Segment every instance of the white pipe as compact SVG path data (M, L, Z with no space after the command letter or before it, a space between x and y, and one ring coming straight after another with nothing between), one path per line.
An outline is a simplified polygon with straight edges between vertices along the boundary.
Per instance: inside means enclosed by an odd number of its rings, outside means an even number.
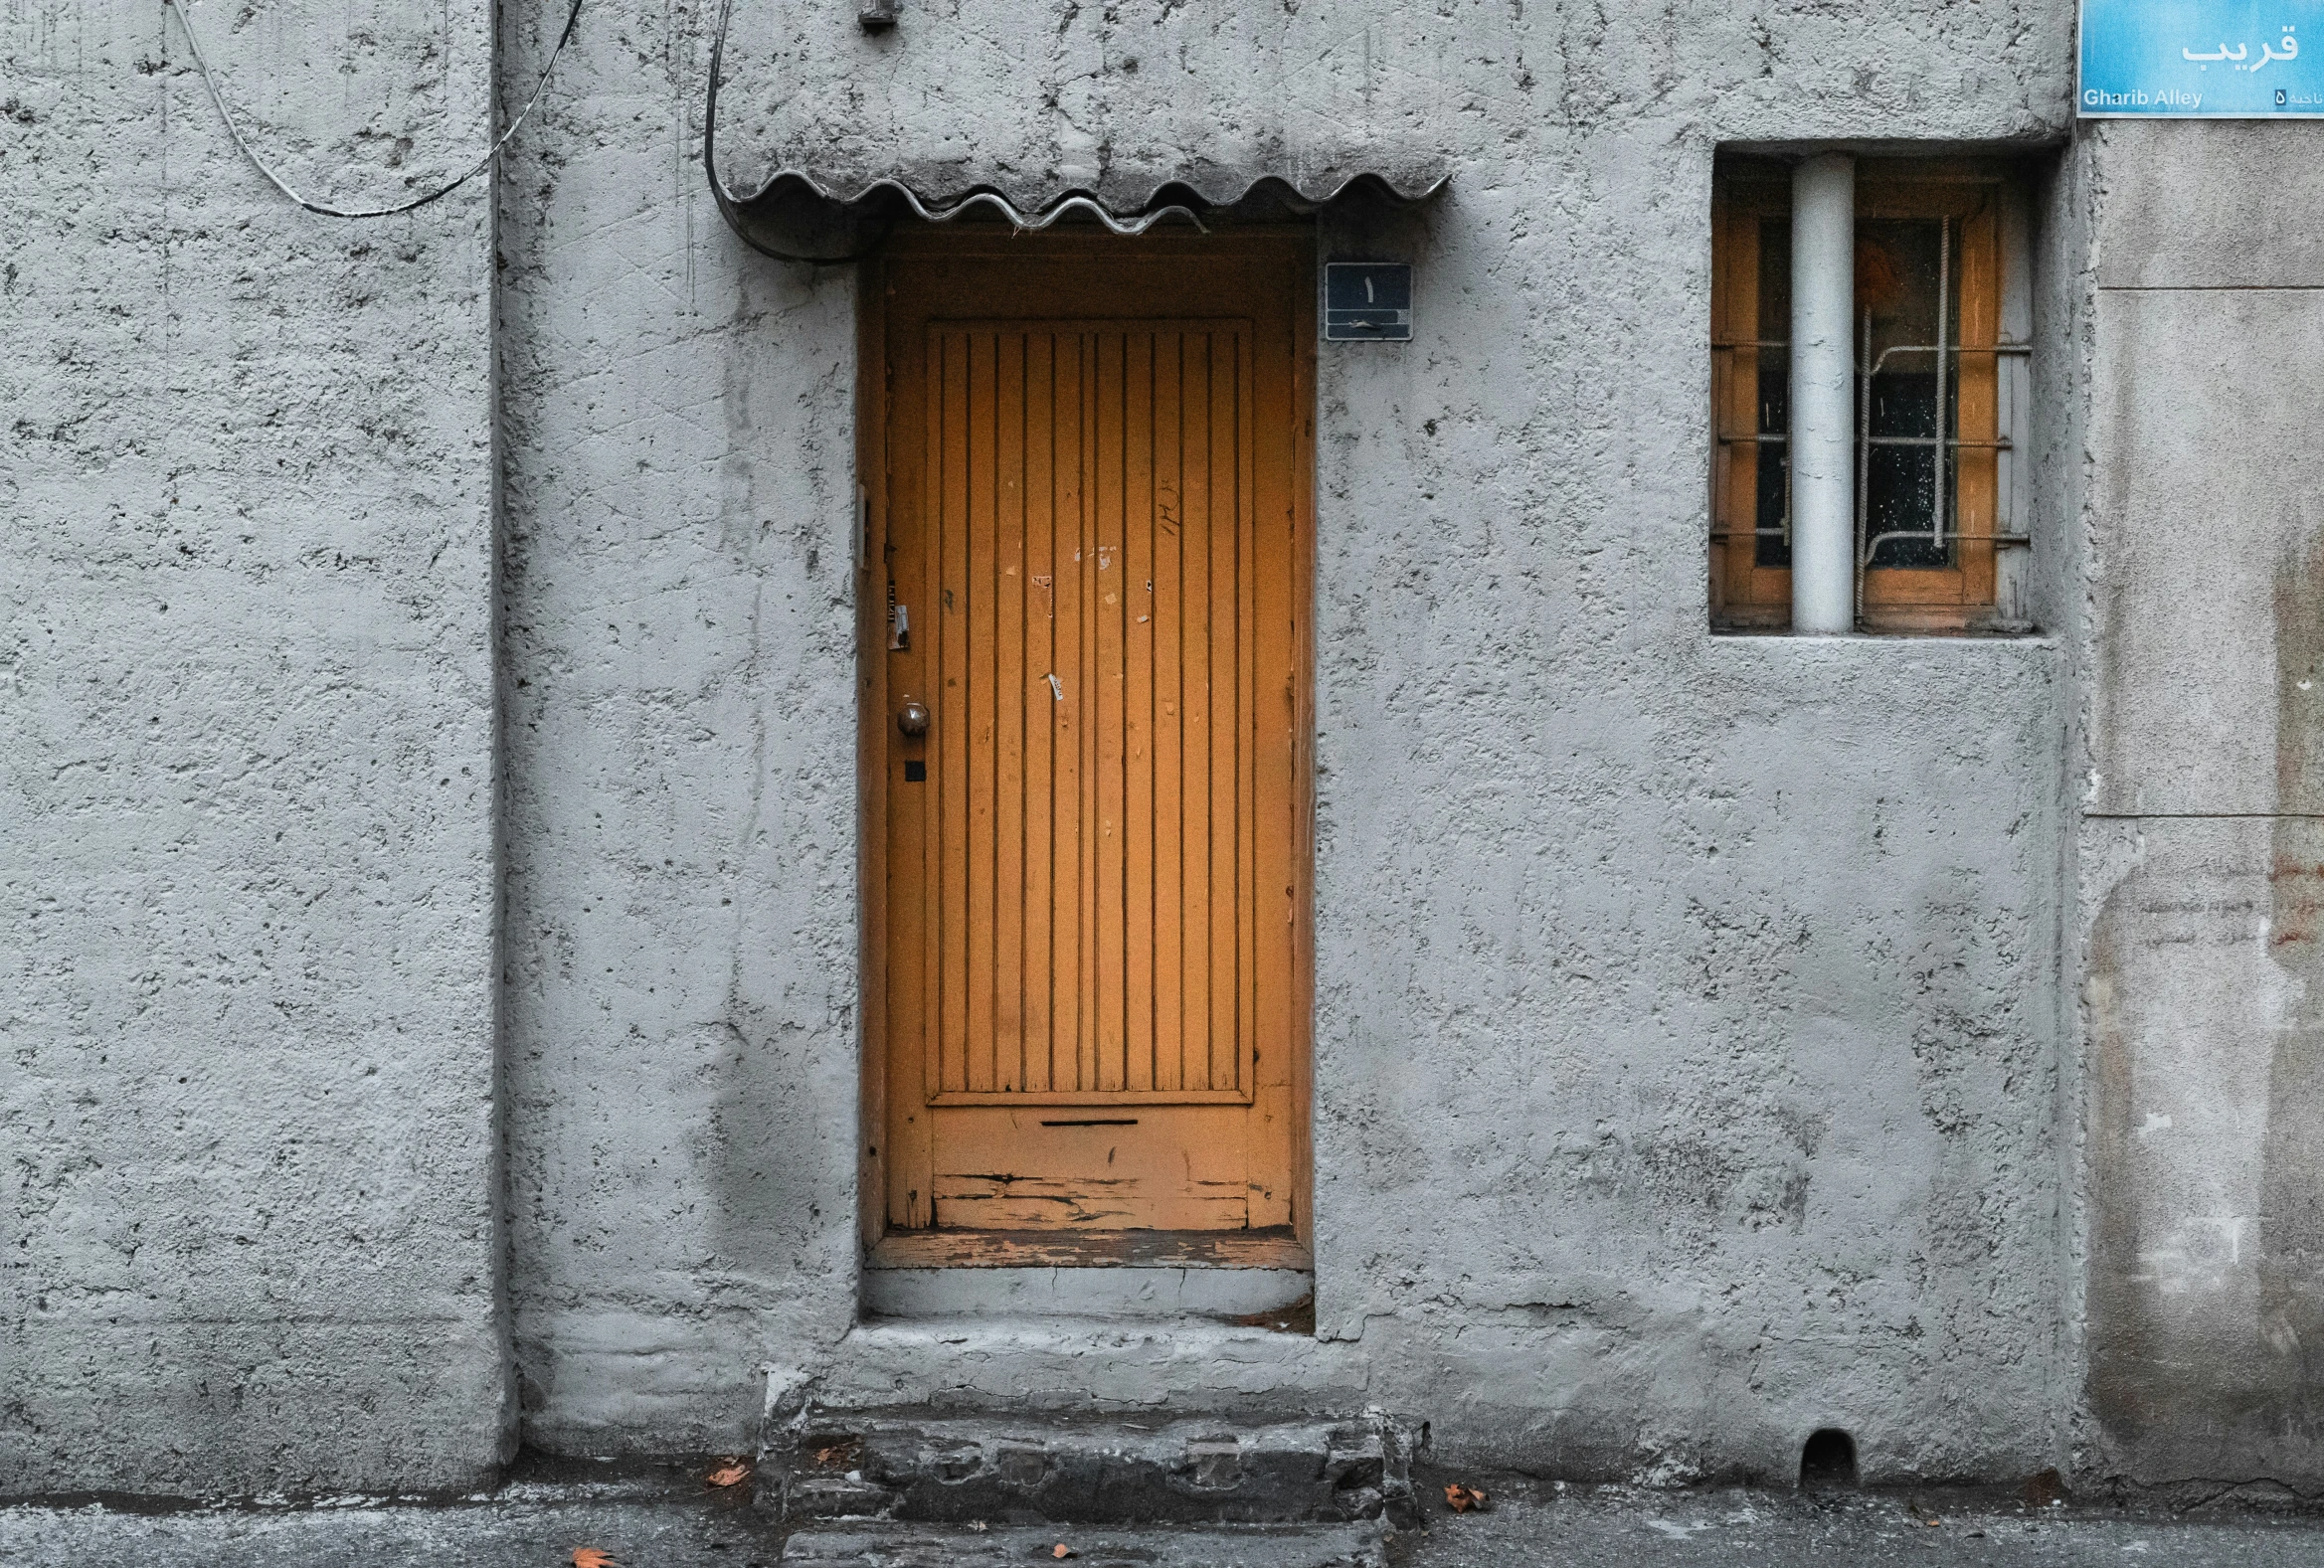
M1805 160L1795 168L1793 181L1789 450L1791 467L1793 631L1801 633L1846 633L1854 628L1855 433L1854 296L1854 163L1848 154L1825 154Z

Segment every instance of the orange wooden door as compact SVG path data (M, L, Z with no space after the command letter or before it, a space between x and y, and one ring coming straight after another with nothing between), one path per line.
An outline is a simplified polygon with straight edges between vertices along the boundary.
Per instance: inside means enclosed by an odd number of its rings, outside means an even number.
M1283 248L1158 272L1133 249L1092 246L1035 259L945 257L891 263L886 565L903 631L884 655L887 708L926 707L924 736L887 723L885 922L889 1224L901 1227L1233 1230L1292 1224L1306 1039L1305 556L1298 270Z

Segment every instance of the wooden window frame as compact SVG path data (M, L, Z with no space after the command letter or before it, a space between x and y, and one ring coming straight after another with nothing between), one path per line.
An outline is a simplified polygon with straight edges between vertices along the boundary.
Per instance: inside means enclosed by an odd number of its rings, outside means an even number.
M1877 632L1954 632L1996 628L2000 613L1999 552L2026 543L2002 518L1998 458L2003 446L2001 361L2026 349L2001 338L2005 281L2002 212L2014 174L2007 166L1983 160L1865 160L1856 166L1856 219L1947 219L1957 240L1959 268L1954 361L1958 387L1946 436L1954 442L1954 564L1948 567L1871 567L1865 564L1864 430L1858 429L1858 535L1853 546L1859 630ZM1791 212L1790 167L1775 160L1735 159L1714 176L1712 220L1712 447L1709 606L1713 629L1724 631L1788 630L1791 619L1790 568L1758 565L1756 548L1758 467L1764 449L1758 429L1758 372L1763 354L1788 355L1789 342L1760 336L1758 236L1762 221ZM1859 426L1863 423L1863 370L1859 366Z

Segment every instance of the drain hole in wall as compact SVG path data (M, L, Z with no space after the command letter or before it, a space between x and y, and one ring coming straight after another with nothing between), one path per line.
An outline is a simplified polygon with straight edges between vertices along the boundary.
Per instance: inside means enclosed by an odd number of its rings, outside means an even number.
M1842 1428L1817 1429L1807 1440L1802 1451L1800 1470L1800 1486L1809 1489L1851 1488L1858 1485L1857 1448L1853 1437Z

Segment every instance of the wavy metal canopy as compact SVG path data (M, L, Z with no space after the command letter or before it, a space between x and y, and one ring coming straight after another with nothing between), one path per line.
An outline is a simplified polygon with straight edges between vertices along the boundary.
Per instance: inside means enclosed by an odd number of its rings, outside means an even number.
M758 249L790 260L845 261L860 253L867 225L875 237L903 218L938 224L971 217L1004 222L1021 231L1038 231L1072 219L1093 222L1117 235L1135 236L1173 219L1200 228L1205 214L1226 210L1307 215L1350 197L1398 208L1422 204L1440 193L1450 176L1440 172L1390 174L1369 169L1303 178L1281 174L1240 175L1214 170L1164 179L1138 197L1074 187L1043 191L1012 191L990 183L933 190L896 175L858 182L826 182L804 170L784 169L748 195L715 186L723 214L739 234Z
M1027 231L1083 223L1122 235L1141 235L1163 223L1309 215L1341 201L1403 207L1435 197L1458 161L1464 116L1450 107L1530 84L1476 80L1478 52L1466 34L1414 26L1403 0L1336 0L1329 6L1187 6L1183 0L1138 0L1061 8L1052 0L979 0L973 5L914 5L873 42L855 26L856 0L721 0L707 88L703 151L719 208L735 230L758 249L799 260L852 261L897 222L996 221ZM739 8L732 81L728 82L729 20Z

